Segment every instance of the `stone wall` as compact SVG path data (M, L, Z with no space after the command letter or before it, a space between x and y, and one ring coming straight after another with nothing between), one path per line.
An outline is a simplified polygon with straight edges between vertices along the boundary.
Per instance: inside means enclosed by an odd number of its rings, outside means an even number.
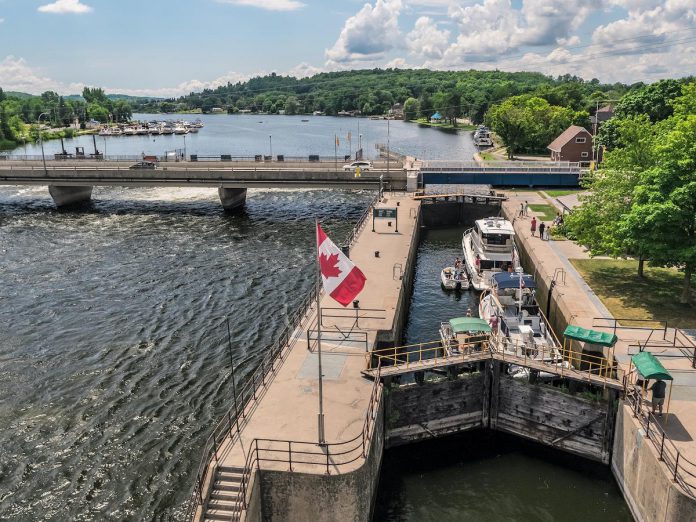
M466 223L472 223L476 220L488 217L501 215L501 206L498 204L488 204L468 202L464 202L462 197L460 201L452 200L447 201L439 200L433 203L424 201L421 207L421 213L423 217L423 224L428 227L443 227L460 225Z
M646 433L633 418L631 408L622 401L618 411L613 456L611 467L614 474L635 519L639 522L696 522L696 499L686 495L678 484L674 483L664 463L659 460L659 456L651 441L646 440Z

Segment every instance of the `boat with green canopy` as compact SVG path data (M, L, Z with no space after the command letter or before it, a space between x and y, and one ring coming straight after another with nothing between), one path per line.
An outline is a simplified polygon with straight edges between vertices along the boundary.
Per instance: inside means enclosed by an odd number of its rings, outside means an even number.
M463 348L482 349L485 342L487 342L492 332L490 325L483 319L475 317L457 317L441 323L440 330L441 343L448 355L460 354Z

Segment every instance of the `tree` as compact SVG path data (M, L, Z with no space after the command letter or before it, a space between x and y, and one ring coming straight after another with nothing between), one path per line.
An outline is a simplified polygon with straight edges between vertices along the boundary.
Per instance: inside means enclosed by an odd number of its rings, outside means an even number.
M625 220L633 205L633 195L640 182L642 172L656 164L655 147L655 138L656 128L645 115L636 118L616 119L617 148L606 153L601 169L585 182L589 192L580 197L582 205L569 215L564 224L569 233L590 250L591 255L609 255L616 258L634 254L639 259L638 276L643 276L644 261L649 249L644 235L627 224Z
M673 112L672 101L682 95L681 84L678 80L666 79L654 83L631 91L622 97L616 106L615 111L618 117L636 116L643 114L647 115L652 122L660 121L671 116Z
M298 108L299 106L297 98L294 96L290 96L285 100L284 109L286 115L294 115L298 113Z
M691 279L696 269L696 114L690 114L677 123L657 147L657 166L642 172L640 183L635 192L635 203L626 219L627 228L635 235L642 235L652 263L660 266L675 267L683 271L684 281L679 303L688 304L690 299Z
M404 119L408 121L416 119L420 110L418 100L410 96L404 103L403 109L404 113Z
M82 95L85 100L88 104L96 103L102 105L107 105L108 100L102 88L96 88L84 87Z

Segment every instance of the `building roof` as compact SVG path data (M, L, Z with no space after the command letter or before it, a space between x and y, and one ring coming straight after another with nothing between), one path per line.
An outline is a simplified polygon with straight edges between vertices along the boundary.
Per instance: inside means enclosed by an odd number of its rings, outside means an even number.
M591 136L589 132L583 127L575 125L569 127L554 140L547 148L553 151L559 151L579 134L581 133L585 133Z

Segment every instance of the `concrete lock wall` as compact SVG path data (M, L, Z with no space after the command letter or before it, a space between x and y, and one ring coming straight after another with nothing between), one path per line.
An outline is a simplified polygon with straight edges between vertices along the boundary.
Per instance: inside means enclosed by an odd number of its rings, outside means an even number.
M614 474L635 519L639 522L696 522L696 499L687 496L679 485L673 481L666 465L659 460L659 456L651 441L646 439L646 433L633 418L630 406L621 401L617 417L613 456L611 467Z
M296 473L260 470L259 474L260 478L260 497L262 520L268 522L295 522L300 521L323 522L363 522L371 519L384 447L384 401L382 400L378 409L367 459L360 468L352 472L335 475Z

